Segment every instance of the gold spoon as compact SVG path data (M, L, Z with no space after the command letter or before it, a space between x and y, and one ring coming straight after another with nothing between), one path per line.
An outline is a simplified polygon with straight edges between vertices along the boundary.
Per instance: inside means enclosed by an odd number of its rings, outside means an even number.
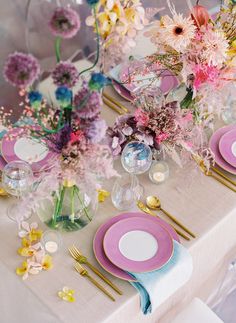
M137 203L138 208L142 211L152 216L158 217L158 215L157 215L148 208L143 202L139 200ZM190 239L190 238L180 231L167 221L166 221L176 232L186 240L189 241Z
M147 206L152 209L156 210L160 210L161 211L165 214L174 222L178 225L189 234L194 238L196 238L196 235L187 228L178 220L173 216L162 208L161 205L160 200L155 196L148 196L146 200Z

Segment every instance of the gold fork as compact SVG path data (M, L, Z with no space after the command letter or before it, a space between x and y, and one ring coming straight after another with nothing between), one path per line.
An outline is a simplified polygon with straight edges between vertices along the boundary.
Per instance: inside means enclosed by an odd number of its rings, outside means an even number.
M99 289L105 294L113 301L115 301L115 298L101 285L92 277L89 275L88 271L83 268L77 261L74 265L75 270L82 276L87 278Z
M227 180L224 180L220 177L216 176L211 170L207 170L207 169L203 163L202 162L199 166L203 173L207 176L209 176L213 178L222 184L227 187L234 192L236 192L236 189L229 185L226 181Z
M95 267L88 261L87 257L83 256L77 248L74 245L68 248L68 249L71 255L75 260L81 264L85 264L98 276L114 290L119 294L122 295L122 291L114 284L107 278Z

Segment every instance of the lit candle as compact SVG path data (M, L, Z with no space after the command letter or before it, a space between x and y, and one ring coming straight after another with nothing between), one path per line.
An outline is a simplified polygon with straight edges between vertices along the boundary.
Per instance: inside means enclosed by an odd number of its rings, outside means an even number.
M57 252L58 248L58 244L54 241L47 241L45 244L45 250L50 253L54 253Z
M149 176L152 182L156 184L159 184L164 182L169 176L169 168L168 164L164 161L154 161L149 171Z
M159 172L155 172L154 174L153 172L153 179L157 182L163 182L165 179L165 175L163 173Z

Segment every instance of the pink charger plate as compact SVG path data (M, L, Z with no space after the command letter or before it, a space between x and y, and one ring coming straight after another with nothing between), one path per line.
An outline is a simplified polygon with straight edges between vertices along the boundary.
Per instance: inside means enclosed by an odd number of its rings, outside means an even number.
M227 125L229 126L225 126L219 129L214 133L210 139L209 144L210 149L212 150L215 155L215 158L216 164L226 171L232 174L236 175L236 168L231 165L225 161L225 160L222 156L219 150L219 143L222 136L228 132L235 128L235 125Z
M28 137L24 131L23 128L14 128L9 131L9 132L5 134L2 140L1 150L4 160L8 163L13 161L22 160L16 153L15 150L15 146L18 141L20 139ZM39 173L40 171L49 169L52 165L52 163L55 157L56 157L56 153L53 152L48 150L46 154L42 159L35 162L30 162L26 160L23 160L29 163L30 163L32 170L34 173Z
M169 261L173 253L173 240L171 236L160 223L155 223L147 217L146 218L132 217L132 218L121 220L110 227L104 236L103 245L105 253L108 259L118 267L127 271L139 273L150 272L159 269ZM129 255L126 255L126 250Z
M133 101L133 98L130 91L129 91L117 82L113 80L113 87L118 94L123 98L128 101L131 102Z
M107 271L113 275L121 279L128 281L135 281L127 272L114 265L106 256L103 247L103 241L106 231L114 224L121 220L126 219L133 217L139 217L144 218L148 217L154 222L160 223L170 234L172 238L178 242L180 242L179 238L177 234L173 228L166 222L162 219L158 217L153 217L140 212L130 212L126 213L123 213L111 218L106 222L100 226L96 233L94 238L93 245L94 254L99 264Z
M225 160L227 162L231 165L236 168L236 125L235 128L222 136L219 143L219 150L222 156Z

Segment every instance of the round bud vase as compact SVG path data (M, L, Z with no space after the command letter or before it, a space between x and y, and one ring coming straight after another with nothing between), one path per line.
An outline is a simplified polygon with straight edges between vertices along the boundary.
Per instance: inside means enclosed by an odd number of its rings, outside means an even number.
M80 230L91 222L96 212L97 206L98 205L97 198L97 191L89 191L84 192L75 185L68 181L64 181L63 185L59 189L57 192L53 192L51 198L41 201L37 209L37 214L41 220L43 222L52 229L64 231L73 231Z

